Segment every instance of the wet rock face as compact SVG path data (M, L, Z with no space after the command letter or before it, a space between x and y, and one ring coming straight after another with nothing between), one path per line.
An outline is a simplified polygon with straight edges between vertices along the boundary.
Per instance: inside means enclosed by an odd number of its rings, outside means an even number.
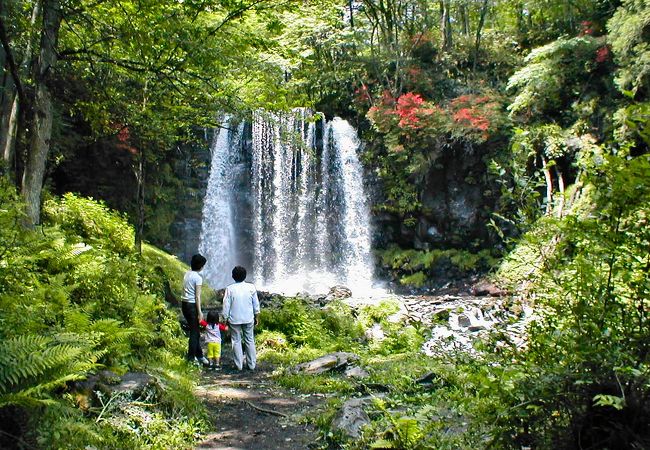
M465 144L446 149L426 175L423 181L418 187L422 204L421 211L414 224L407 224L399 217L385 213L375 216L376 230L375 244L381 247L396 243L403 247L424 250L443 247L452 247L467 248L469 244L478 240L485 245L490 240L486 226L488 211L492 210L495 189L487 184L485 174L487 170L484 160L485 153L489 151L487 147ZM372 200L382 202L381 197Z
M475 239L486 240L487 236L483 219L485 206L490 202L482 194L489 189L480 182L486 170L482 157L481 148L467 145L444 154L437 165L429 171L422 187L422 202L424 214L420 218L415 238L424 244L440 244L464 246Z

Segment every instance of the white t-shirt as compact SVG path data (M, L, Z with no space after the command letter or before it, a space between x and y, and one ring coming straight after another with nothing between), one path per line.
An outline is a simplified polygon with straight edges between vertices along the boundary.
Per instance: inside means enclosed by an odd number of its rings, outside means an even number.
M223 316L232 324L247 324L254 322L254 315L258 314L260 310L260 306L255 287L252 283L244 282L238 282L227 286L224 294L223 305Z
M202 278L197 271L187 271L184 276L182 300L189 303L196 303L196 287L202 285Z

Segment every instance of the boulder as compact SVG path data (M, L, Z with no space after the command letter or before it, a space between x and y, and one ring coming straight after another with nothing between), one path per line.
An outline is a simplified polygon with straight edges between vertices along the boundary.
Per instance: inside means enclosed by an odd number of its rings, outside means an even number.
M348 287L341 285L337 285L332 287L331 287L325 299L327 301L340 300L352 297L352 291Z
M499 297L504 296L508 293L494 284L486 280L482 280L473 285L470 291L472 295L479 296L488 296Z
M349 378L358 378L360 379L369 377L369 373L365 370L360 367L356 366L350 366L346 368L344 375Z
M358 399L352 399L345 402L335 416L331 425L331 430L336 433L338 433L350 439L357 439L361 437L361 432L363 427L370 423L370 418L363 408L365 401L363 398Z
M364 334L367 340L379 342L385 339L385 334L380 324L376 323L373 326L365 331Z
M458 316L458 325L461 327L466 328L471 326L472 324L471 318L467 314L463 313Z
M122 376L119 384L108 386L108 390L110 394L119 393L129 393L138 394L144 391L145 388L156 383L156 379L152 376L146 373L138 372L129 372Z
M416 378L415 383L425 385L430 385L439 380L440 380L440 377L434 372L428 372L417 379Z
M314 360L296 365L289 371L295 373L318 374L333 370L342 369L350 363L358 360L359 356L353 353L341 352L333 352L335 353L328 354Z

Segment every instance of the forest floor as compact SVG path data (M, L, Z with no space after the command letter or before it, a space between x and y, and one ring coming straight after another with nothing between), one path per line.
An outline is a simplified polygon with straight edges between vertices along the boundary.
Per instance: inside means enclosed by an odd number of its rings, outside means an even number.
M272 378L273 367L262 362L254 371L245 370L240 372L234 366L230 357L229 343L224 342L224 354L222 370L214 371L204 369L197 390L197 396L203 399L211 415L213 425L212 430L196 448L201 449L242 450L275 450L280 449L293 450L315 448L318 435L316 428L307 422L307 417L314 417L325 403L324 396L317 394L301 394L291 389L286 389L277 385Z

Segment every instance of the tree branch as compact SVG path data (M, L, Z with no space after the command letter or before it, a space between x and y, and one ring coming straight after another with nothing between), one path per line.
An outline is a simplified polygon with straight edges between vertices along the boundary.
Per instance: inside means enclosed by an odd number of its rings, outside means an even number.
M26 105L26 98L24 90L18 74L18 69L8 39L4 22L2 18L2 11L0 10L0 39L7 58L11 75L13 79L19 99L22 105ZM0 8L2 4L0 1Z

